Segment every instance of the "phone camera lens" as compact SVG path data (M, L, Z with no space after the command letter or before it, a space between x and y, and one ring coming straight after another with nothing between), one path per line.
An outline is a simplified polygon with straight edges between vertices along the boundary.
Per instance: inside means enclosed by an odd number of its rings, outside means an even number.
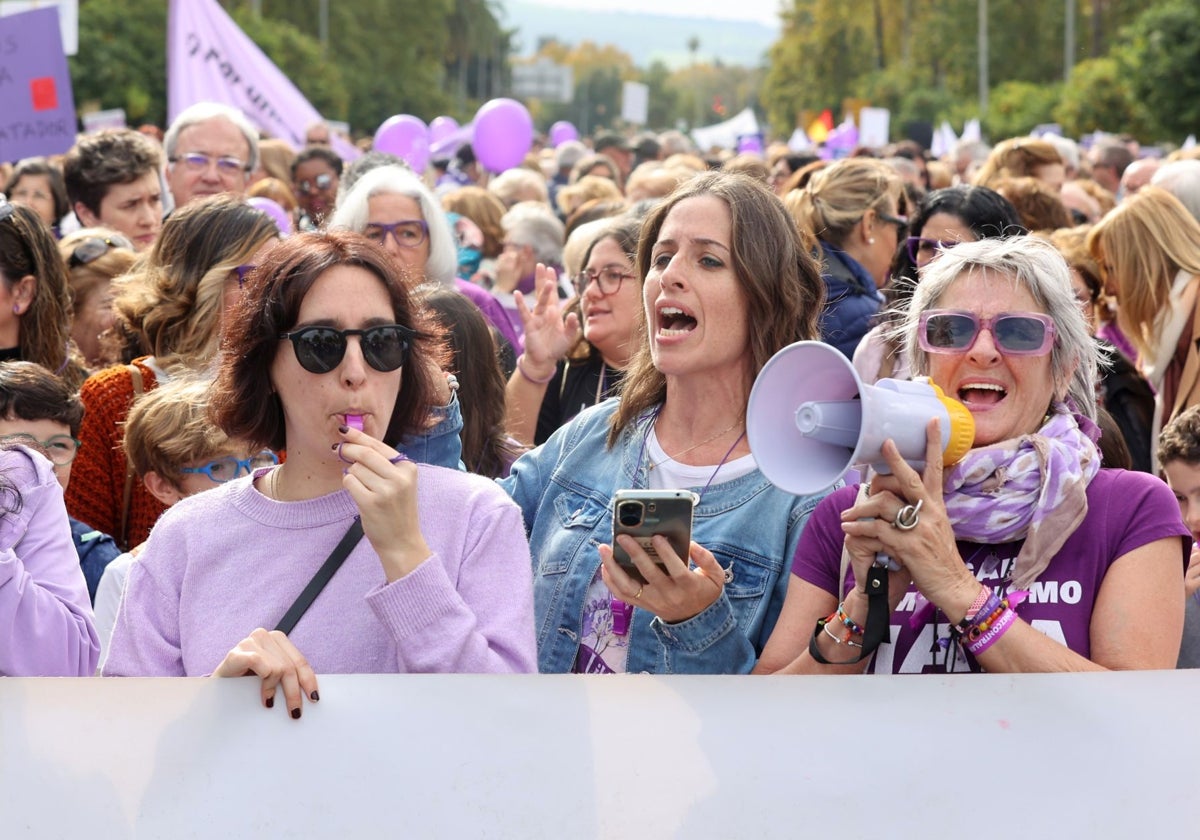
M642 505L637 502L627 502L619 505L618 516L620 524L626 527L633 527L639 525L642 520Z

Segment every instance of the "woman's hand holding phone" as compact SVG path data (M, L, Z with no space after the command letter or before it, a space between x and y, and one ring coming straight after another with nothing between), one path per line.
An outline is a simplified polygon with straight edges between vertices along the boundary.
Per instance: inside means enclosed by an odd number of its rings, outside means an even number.
M620 534L616 538L621 548L627 553L645 580L644 585L624 571L614 557L612 545L600 545L599 550L602 560L602 578L612 593L622 601L647 610L668 623L678 623L700 614L719 598L724 589L724 571L711 553L694 541L689 545L689 558L696 568L692 569L675 551L665 536L657 535L651 539L658 555L658 562L651 558L636 539L626 534Z

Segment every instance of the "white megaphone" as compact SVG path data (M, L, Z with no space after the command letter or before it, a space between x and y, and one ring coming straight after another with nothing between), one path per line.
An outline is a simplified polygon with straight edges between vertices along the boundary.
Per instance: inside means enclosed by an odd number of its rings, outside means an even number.
M799 341L777 352L760 371L749 398L746 421L748 441L759 468L773 484L796 495L811 495L832 486L854 466L872 466L878 474L890 472L880 451L885 440L893 439L905 461L920 471L924 467L927 422L940 418L944 466L957 462L974 444L974 419L967 408L927 381L881 380L875 385L864 384L846 357L832 346L816 341Z

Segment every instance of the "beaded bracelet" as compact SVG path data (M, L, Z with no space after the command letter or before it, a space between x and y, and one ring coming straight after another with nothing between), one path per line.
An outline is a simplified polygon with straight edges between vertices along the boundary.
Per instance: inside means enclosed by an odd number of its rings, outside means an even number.
M516 361L516 368L523 378L534 384L541 385L549 383L554 377L556 370L552 371L550 375L543 378L536 378L527 373L523 365L524 354L521 354Z
M864 629L850 618L845 610L845 603L843 600L838 606L834 614L829 617L832 619L837 619L848 629L850 634L860 636L864 635Z

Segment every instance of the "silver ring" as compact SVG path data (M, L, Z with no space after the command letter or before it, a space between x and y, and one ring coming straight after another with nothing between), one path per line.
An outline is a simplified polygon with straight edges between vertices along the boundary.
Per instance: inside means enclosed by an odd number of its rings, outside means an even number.
M924 500L919 500L915 505L910 504L905 506L900 509L893 523L894 527L900 530L907 531L914 529L917 525L919 521L919 512Z

